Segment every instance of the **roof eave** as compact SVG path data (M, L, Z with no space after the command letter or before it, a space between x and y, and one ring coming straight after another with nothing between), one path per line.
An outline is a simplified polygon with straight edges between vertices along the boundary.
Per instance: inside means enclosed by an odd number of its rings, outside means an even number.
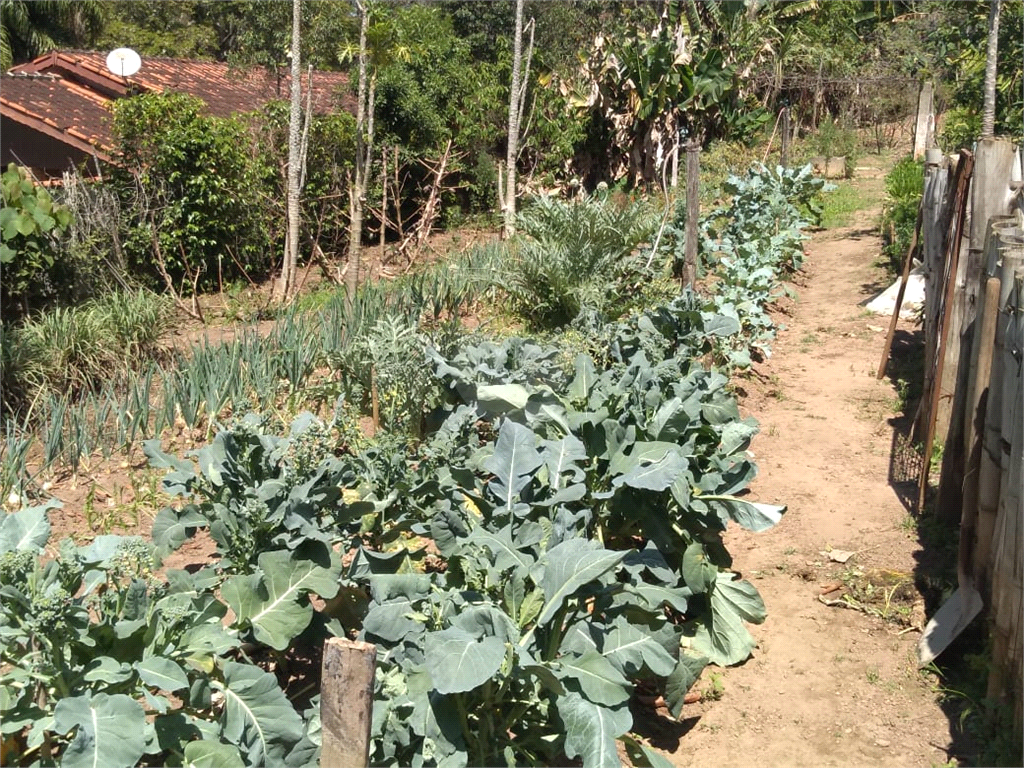
M49 124L37 116L27 112L6 99L0 98L0 115L57 140L84 153L96 156L106 162L114 162L107 148L99 146L63 131L59 128Z

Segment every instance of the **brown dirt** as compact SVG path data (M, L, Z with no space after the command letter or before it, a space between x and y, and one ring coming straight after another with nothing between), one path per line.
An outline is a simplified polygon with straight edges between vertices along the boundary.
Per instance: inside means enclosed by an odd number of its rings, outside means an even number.
M859 213L853 227L817 233L809 243L805 270L795 286L798 296L778 319L786 325L773 346L774 355L739 385L746 394L740 407L760 421L761 431L750 446L762 471L752 487L752 499L789 505L781 524L766 533L732 532L727 540L736 568L754 583L767 603L768 619L751 630L759 645L748 663L727 670L708 668L697 686L712 700L685 708L681 722L652 727L652 744L667 751L676 766L940 766L949 759L950 723L937 702L930 677L917 672L916 646L925 611L913 577L922 554L904 503L906 489L889 484L891 446L898 399L893 382L874 378L889 318L866 314L861 305L883 287L885 276L874 264L882 246L874 231L878 208ZM859 183L882 199L881 181L873 174ZM856 552L844 565L830 560L829 549Z

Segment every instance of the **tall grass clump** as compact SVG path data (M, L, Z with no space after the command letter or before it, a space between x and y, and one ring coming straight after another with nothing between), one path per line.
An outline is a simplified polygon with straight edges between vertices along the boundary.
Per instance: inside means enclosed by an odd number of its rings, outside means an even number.
M124 381L142 362L162 356L161 338L171 326L173 318L170 299L146 291L107 294L78 306L53 308L29 318L16 327L5 326L2 335L3 410L12 413L28 411L41 395L52 393L76 397L87 391L95 391L107 381Z
M917 161L908 155L895 164L885 179L887 199L883 207L882 220L883 252L888 258L887 268L894 274L900 270L915 229L918 210L923 193L924 181L923 161Z
M634 201L619 205L598 195L571 201L563 201L547 197L539 197L521 213L517 224L519 235L511 245L501 281L516 309L535 329L553 328L570 323L586 308L610 318L616 317L629 307L638 290L650 276L654 266L649 249L640 248L652 239L659 223L658 214L644 201Z

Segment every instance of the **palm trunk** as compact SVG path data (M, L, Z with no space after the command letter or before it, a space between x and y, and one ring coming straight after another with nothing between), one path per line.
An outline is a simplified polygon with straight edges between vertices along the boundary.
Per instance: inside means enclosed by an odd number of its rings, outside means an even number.
M302 126L300 28L301 16L301 0L293 0L293 22L291 46L292 53L291 70L291 97L289 127L289 156L287 178L287 221L286 240L281 274L274 293L278 301L287 300L294 289L298 250L300 219L300 189Z
M350 234L346 286L349 303L353 300L359 283L359 272L362 241L363 211L365 200L367 166L365 160L366 145L364 131L367 124L367 36L369 20L368 9L363 1L355 0L361 17L360 27L358 93L357 98L355 170L353 183L350 189Z
M981 126L981 138L992 138L994 134L996 103L996 83L998 52L998 41L1001 4L1002 0L991 0L991 7L989 21L986 64L984 86L984 97Z
M516 209L516 163L518 156L518 146L521 110L522 51L523 17L524 0L517 0L516 3L512 69L509 102L509 115L504 205L504 237L509 238L514 234Z

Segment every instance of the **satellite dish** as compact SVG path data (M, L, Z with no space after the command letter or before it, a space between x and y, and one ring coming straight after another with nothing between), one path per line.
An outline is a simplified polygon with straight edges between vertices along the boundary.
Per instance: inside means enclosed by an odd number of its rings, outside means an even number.
M141 59L138 53L129 48L119 48L110 52L106 59L106 63L108 70L113 74L125 78L135 74L141 68Z

